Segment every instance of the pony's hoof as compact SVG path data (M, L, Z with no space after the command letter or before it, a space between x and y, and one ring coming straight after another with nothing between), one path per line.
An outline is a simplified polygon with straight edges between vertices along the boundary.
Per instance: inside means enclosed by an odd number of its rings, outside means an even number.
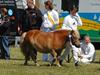
M36 65L36 66L40 66L37 62Z
M58 67L63 67L59 64L57 64Z
M50 64L49 62L48 66L52 66L51 62Z
M25 63L24 63L25 66L29 64Z

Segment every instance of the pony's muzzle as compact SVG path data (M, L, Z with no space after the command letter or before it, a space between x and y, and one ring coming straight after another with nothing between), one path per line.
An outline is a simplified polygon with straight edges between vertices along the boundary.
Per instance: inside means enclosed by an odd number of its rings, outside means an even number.
M80 43L79 45L74 45L78 48L80 48Z

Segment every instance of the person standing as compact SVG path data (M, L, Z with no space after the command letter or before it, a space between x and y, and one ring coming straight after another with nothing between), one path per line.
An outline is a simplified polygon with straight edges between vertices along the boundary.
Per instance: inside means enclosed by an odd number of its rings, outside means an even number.
M2 34L1 39L1 59L8 59L9 61L10 57L9 44L8 35L9 37L10 30L10 26L11 24L9 16L7 14L8 10L5 8L1 8L2 19L1 20L0 31L1 29L2 33L1 36Z
M26 16L26 9L28 8L27 4L27 0L15 0L16 2L15 1L16 5L16 9L17 7L16 12L16 16L17 14L16 19L17 23L16 21L17 24L16 29L16 33L17 31L15 38L15 47L19 47L20 37L20 36L22 33L27 31L29 24L28 26L26 19L27 21Z
M78 36L80 39L80 35L77 28L78 26L82 26L82 22L80 17L77 12L78 11L76 7L73 5L71 8L70 6L69 15L66 16L63 23L62 28L62 29L73 30L77 31ZM75 66L78 66L78 60L77 62L78 57L77 53L80 48L75 47L75 46L70 43L72 48L73 52L73 54ZM71 48L69 47L67 47L67 48L61 57L61 63L60 61L61 65L64 58L65 59L67 55L70 51ZM70 35L69 37L71 37Z
M26 22L26 9L28 8L27 4L27 0L14 0L16 1L16 5L17 11L16 10L17 17L16 15L17 21L17 29L16 27L17 31L17 35L19 36L20 35L27 30L28 26L27 27L28 24ZM16 37L17 37L17 36L16 35Z
M41 30L45 32L49 32L55 30L57 25L59 24L59 15L57 11L53 9L53 5L51 1L47 0L49 1L45 1L44 4L47 11L46 12L45 14L44 12L42 27L41 25ZM47 61L48 59L48 54L43 54L43 58L42 56L43 61ZM50 55L50 61L54 60L53 59L52 55Z
M39 8L35 5L35 0L27 0L27 4L28 8L26 10L27 19L29 27L29 30L35 29L39 29L39 31L42 24L43 20L42 17L43 17L42 13Z

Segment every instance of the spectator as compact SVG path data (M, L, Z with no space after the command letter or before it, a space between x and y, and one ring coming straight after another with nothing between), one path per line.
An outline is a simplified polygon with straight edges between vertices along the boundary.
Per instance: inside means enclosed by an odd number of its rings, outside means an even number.
M17 17L16 15L17 24L17 28L16 29L17 33L15 37L15 47L19 47L20 37L20 36L22 33L27 31L29 25L27 24L26 13L26 9L28 8L27 4L27 0L15 0L16 2L17 12L16 10Z
M80 55L81 59L80 57L80 62L85 63L89 63L94 61L95 57L95 48L93 44L91 43L90 38L89 36L85 36L84 39L84 40L81 45L81 51Z
M26 17L26 9L28 8L27 4L27 0L16 0L17 14L16 18L17 16L17 21L18 29L17 27L18 35L17 33L18 37L21 33L22 35L22 32L25 32L27 30L28 26L26 25L28 25L26 21L27 20Z
M77 12L77 8L73 5L70 9L69 13L71 13L65 17L62 27L62 29L73 30L77 31L78 35L79 39L80 37L80 35L77 29L78 26L82 26L82 22L80 18L80 17ZM71 44L70 44L72 48L73 52L73 54L75 66L78 66L78 60L77 62L78 57L77 52L78 52L78 48ZM61 59L60 63L62 64L63 59L65 59L68 54L69 53L71 48L70 47L69 45L67 48L68 49L66 49L61 57ZM70 37L70 36L69 35L69 37ZM80 48L79 47L79 49L80 49Z
M53 5L51 1L47 0L49 1L44 2L46 10L47 10L45 14L44 13L44 17L43 20L44 18L43 23L41 29L42 30L46 32L49 32L55 30L57 25L59 24L59 16L58 12L53 9ZM46 61L48 60L48 54L43 54L43 60ZM51 55L50 54L50 59L51 57L50 61L54 60L53 59Z
M1 41L1 59L10 59L9 45L8 37L9 35L11 22L10 21L9 15L8 17L7 13L7 9L5 8L1 8L2 19L1 20L0 31L1 29L2 33L1 36L2 34Z
M42 13L39 8L37 8L35 4L35 0L27 0L28 9L27 7L26 11L27 19L29 27L29 30L34 29L39 29L39 31L42 24L43 20L42 19L42 15L43 17Z

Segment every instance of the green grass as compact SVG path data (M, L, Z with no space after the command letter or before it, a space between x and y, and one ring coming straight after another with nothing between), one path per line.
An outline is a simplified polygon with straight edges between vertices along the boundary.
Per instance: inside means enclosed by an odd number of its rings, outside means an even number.
M11 60L0 60L0 75L100 75L100 62L99 64L100 60L100 50L97 50L96 53L96 58L95 63L87 64L82 64L78 67L75 67L72 59L71 62L72 63L66 63L64 60L63 67L60 68L56 66L47 66L48 64L48 62L43 62L41 59L42 54L38 53L38 62L41 66L38 67L34 65L33 61L29 61L29 65L28 66L24 66L23 64L24 62L24 58L21 52L20 53L20 49L11 47L10 53L11 55Z

